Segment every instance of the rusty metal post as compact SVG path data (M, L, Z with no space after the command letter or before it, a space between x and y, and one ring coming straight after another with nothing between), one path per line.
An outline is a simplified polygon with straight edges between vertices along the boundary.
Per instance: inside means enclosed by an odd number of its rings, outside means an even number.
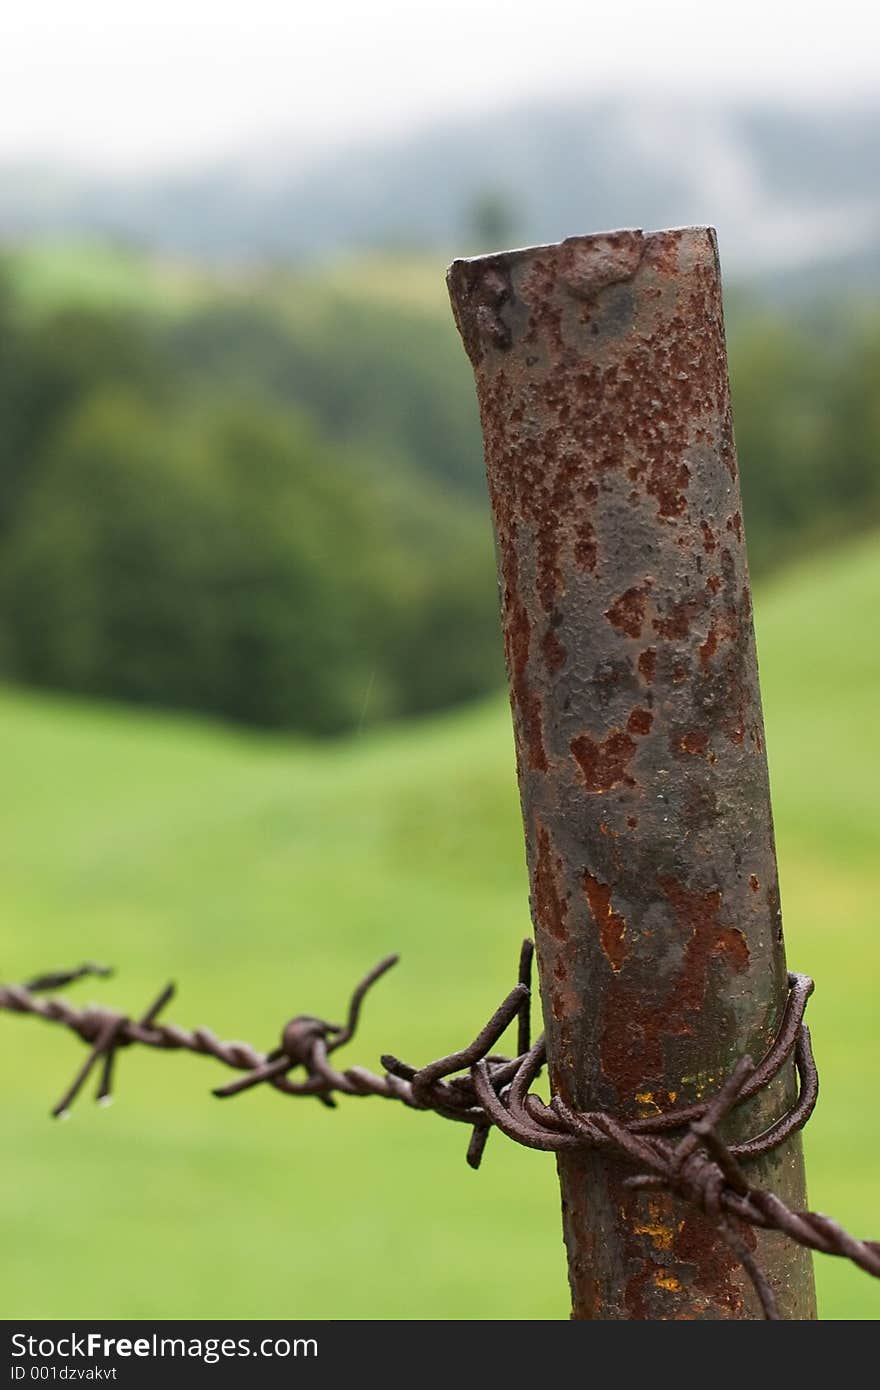
M645 1116L710 1095L744 1052L759 1059L774 1036L786 995L786 977L772 820L737 466L733 440L716 239L710 228L645 233L627 230L453 263L448 276L454 313L476 376L497 548L505 641L551 1082L569 1105ZM625 1172L602 1157L560 1155L559 1168L574 1317L584 1319L748 1319L761 1316L754 1295L713 1225L673 1199L624 1187ZM762 1232L753 1238L785 1319L816 1316L809 1253ZM756 1165L755 1178L796 1207L806 1206L800 1136ZM736 1115L734 1133L763 1129L794 1091L792 1070Z

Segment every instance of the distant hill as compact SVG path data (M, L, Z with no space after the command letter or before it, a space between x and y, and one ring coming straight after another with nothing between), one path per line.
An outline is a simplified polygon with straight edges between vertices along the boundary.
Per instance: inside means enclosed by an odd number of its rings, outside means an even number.
M825 110L621 98L518 105L489 116L451 119L390 140L354 144L304 167L301 145L266 144L242 159L165 178L95 179L46 168L0 167L0 238L8 240L36 234L97 234L171 253L218 258L316 258L350 249L393 246L477 251L489 249L471 214L477 199L493 193L506 207L510 239L521 243L555 239L579 231L626 224L646 226L708 221L719 227L725 266L736 272L777 272L827 263L833 284L854 262L876 284L880 241L880 106Z

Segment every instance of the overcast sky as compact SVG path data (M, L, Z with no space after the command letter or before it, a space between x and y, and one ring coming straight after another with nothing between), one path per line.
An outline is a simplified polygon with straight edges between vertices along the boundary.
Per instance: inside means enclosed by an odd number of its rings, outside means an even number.
M818 101L861 100L877 95L880 28L876 3L773 0L443 0L234 0L4 0L0 22L0 158L46 157L92 168L136 171L234 155L267 137L286 139L294 149L411 127L440 115L479 110L535 95L649 87Z

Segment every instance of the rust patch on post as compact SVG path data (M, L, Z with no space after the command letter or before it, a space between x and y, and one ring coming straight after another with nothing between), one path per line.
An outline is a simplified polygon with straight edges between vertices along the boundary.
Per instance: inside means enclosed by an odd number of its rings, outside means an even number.
M567 937L566 923L567 907L564 895L560 891L557 880L557 870L562 868L562 860L554 854L548 830L540 823L537 828L537 855L533 880L533 903L536 916L541 920L543 930L548 931L559 941L565 941Z
M523 750L529 769L536 771L547 771L547 762L543 739L540 698L530 682L528 675L528 666L531 653L531 624L527 609L520 599L510 567L506 566L504 572L505 587L504 598L511 617L505 628L505 649L511 685L511 699L521 735L517 745Z
M566 655L566 650L557 637L554 631L550 628L542 640L542 649L548 670L552 673L559 671L565 663Z
M627 728L630 733L638 735L645 735L649 733L653 722L653 714L649 709L637 708L630 713L627 722Z
M702 1006L705 996L708 961L714 957L724 957L733 970L744 971L749 964L749 949L744 933L737 927L722 924L719 919L722 908L722 895L719 888L705 892L688 890L674 879L660 876L658 886L674 908L677 926L687 941L681 984L677 991L677 1005L685 1009L696 1009Z
M679 964L661 989L647 993L643 985L621 980L605 987L602 1009L601 1062L603 1071L617 1092L617 1101L631 1113L635 1095L667 1084L666 1043L671 1039L695 1035L713 974L717 976L719 966L740 974L749 964L749 949L742 931L719 922L722 906L721 891L690 892L674 879L660 877L657 886L672 907L672 924L679 946Z
M502 611L552 1087L572 1106L615 1109L625 1117L709 1095L744 1051L761 1056L777 1025L786 989L770 801L727 374L717 250L711 229L650 233L628 230L454 263L448 276L454 312L475 372L499 562ZM712 1227L624 1188L624 1172L591 1156L558 1157L575 1318L752 1318L756 1303ZM781 1291L782 1316L812 1315L810 1258L758 1234L758 1255ZM793 1139L772 1167L758 1163L755 1176L796 1208L805 1205L799 1140ZM790 1074L755 1105L769 1124L794 1083Z
M638 660L638 668L646 684L651 685L654 680L656 669L656 660L657 656L656 649L652 647L646 649L640 653Z
M631 587L618 597L605 614L612 626L629 636L636 639L640 637L645 619L650 582L648 580L644 585Z
M618 913L614 911L611 900L611 890L608 885L602 883L587 870L583 875L584 890L599 933L601 949L613 971L618 972L622 969L628 954L628 945L626 939L626 924L624 918Z
M619 784L634 785L634 780L629 774L628 769L636 750L635 740L629 735L613 728L604 738L598 741L585 733L572 740L570 747L580 769L586 790L597 793L610 790Z
M673 749L682 753L701 756L706 753L709 740L709 733L705 730L690 730L680 735L673 745Z

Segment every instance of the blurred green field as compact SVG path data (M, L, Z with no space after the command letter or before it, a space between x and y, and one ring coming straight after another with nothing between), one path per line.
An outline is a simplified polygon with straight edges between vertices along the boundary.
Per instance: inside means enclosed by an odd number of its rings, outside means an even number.
M338 258L307 269L274 265L207 267L197 261L151 256L136 248L99 241L42 238L2 249L0 264L10 274L16 293L28 312L39 316L63 308L80 307L172 317L209 303L218 294L252 296L261 290L269 291L281 316L294 316L300 322L321 307L329 292L347 302L374 305L380 314L390 309L441 320L444 328L452 331L444 271L453 254L381 251Z
M387 950L399 949L403 963L376 989L350 1059L373 1065L388 1048L418 1063L473 1034L511 981L518 941L527 929L526 891L507 708L501 699L457 715L322 746L8 691L0 699L0 751L6 784L0 831L0 963L6 980L91 957L117 965L117 979L77 986L75 994L141 1010L170 975L181 985L169 1016L271 1047L279 1023L299 1010L338 1015L352 981ZM208 1092L223 1072L207 1059L134 1053L119 1058L117 1104L104 1111L83 1098L66 1125L49 1122L48 1109L71 1078L82 1052L63 1031L4 1015L0 1019L0 1087L4 1117L0 1316L54 1318L120 1317L563 1318L568 1312L553 1160L492 1140L479 1175L464 1166L465 1131L375 1100L345 1101L337 1112L258 1091L221 1105ZM810 1017L825 1091L807 1138L811 1201L866 1235L880 1235L875 1154L880 1128L873 1092L880 1042L876 1003L880 964L877 692L880 686L876 615L880 594L880 553L875 542L788 575L758 598L759 639L790 963L819 979ZM880 1287L843 1263L819 1258L820 1310L825 1319L880 1317Z

